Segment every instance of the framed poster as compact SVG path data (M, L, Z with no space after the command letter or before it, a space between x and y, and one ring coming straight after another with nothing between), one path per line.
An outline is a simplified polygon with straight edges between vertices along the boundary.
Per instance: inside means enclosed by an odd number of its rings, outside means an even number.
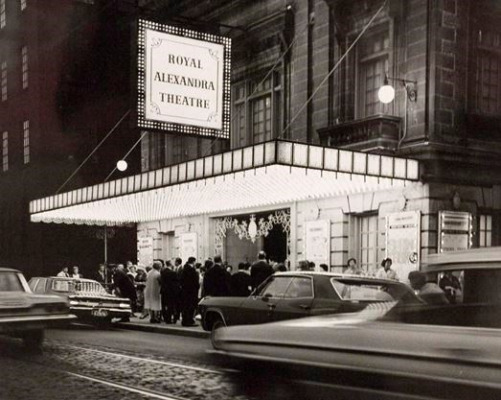
M421 233L420 228L421 216L419 211L409 211L390 214L386 218L386 256L392 259L392 267L395 271L400 281L407 281L409 272L419 269L420 255L420 239Z
M439 211L439 216L438 254L439 253L469 249L472 242L472 214L467 212L443 211Z
M137 258L139 263L145 266L152 265L153 261L153 238L149 236L139 237L137 245L138 249L137 251L138 255Z
M315 263L315 269L320 271L319 265L324 263L330 266L330 220L316 220L306 222L305 227L305 255L307 260Z
M190 232L188 233L182 233L180 236L180 256L185 263L189 257L194 257L198 259L197 252L197 232Z

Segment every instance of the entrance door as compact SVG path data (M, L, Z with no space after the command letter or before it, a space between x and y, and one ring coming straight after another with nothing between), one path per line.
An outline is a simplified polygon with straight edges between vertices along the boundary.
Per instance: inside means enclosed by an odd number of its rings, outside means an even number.
M237 270L239 262L247 262L251 263L256 260L258 252L262 249L262 238L257 239L254 243L250 240L244 238L240 240L235 232L231 230L226 230L225 251L225 259L229 265L233 266L233 272Z
M266 253L269 260L277 262L282 263L288 258L287 251L287 234L283 231L283 227L280 225L274 225L272 229L269 231L268 236L264 238L264 244L263 248Z

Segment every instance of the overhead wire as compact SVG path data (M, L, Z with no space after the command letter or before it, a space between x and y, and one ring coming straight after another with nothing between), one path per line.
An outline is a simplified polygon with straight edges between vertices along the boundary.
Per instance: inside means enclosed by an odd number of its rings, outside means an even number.
M73 172L66 180L58 189L55 194L59 194L59 193L62 189L78 172L90 158L100 147L106 140L116 129L121 123L129 114L131 111L130 109L125 112L125 113L120 119L112 128L94 148L90 153Z
M345 52L331 69L328 73L305 102L299 109L284 128L280 134L277 138L282 138L285 133L290 127L294 121L298 118L301 113L310 102L325 83L330 77L334 73L350 52L362 37L372 24L386 6L388 0L385 0L381 7L377 11L371 18Z
M275 70L282 60L295 44L299 37L303 36L302 35L310 25L310 22L305 25L305 26L301 32L297 35L294 35L293 39L288 46L283 52L283 53L278 56L276 61L267 73L255 87L253 91L246 97L252 97L260 88L269 77ZM212 149L215 144L221 137L216 137L210 144L208 148L203 155L204 158ZM238 112L233 113L230 122L230 127L232 127L233 123L237 116L239 116L241 108L236 111Z

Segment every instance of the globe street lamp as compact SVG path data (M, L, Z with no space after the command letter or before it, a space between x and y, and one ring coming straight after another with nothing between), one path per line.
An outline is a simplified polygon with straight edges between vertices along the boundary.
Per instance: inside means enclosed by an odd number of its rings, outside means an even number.
M120 171L122 172L126 170L128 166L127 162L124 160L119 160L116 164L116 168Z
M414 102L417 100L417 82L415 81L389 77L385 74L383 85L378 91L378 98L382 103L387 104L394 100L395 96L395 90L392 85L389 84L389 80L397 81L401 83L404 87L406 91L407 96L406 100L408 99L409 101Z

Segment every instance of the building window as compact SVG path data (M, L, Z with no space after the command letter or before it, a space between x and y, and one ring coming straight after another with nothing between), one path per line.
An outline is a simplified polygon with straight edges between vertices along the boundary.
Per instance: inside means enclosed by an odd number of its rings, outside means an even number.
M281 108L280 103L281 85L278 73L270 74L263 82L263 78L254 81L248 80L239 82L233 86L233 136L234 147L238 147L258 143L269 140L279 135L281 126L280 122Z
M28 50L27 46L23 46L21 50L22 66L22 85L23 89L29 88L28 87Z
M478 222L478 229L479 247L488 247L492 246L492 215L479 215Z
M6 101L8 97L8 93L7 88L8 90L7 75L7 62L3 61L1 65L1 95L2 101Z
M2 137L2 168L3 172L8 171L9 166L8 153L8 132L4 130Z
M0 28L4 28L6 25L6 0L0 0Z
M501 113L501 33L494 30L480 29L477 32L476 42L477 50L476 60L475 91L475 97L476 111L480 113L493 115Z
M30 161L30 137L29 126L29 122L28 120L23 122L23 150L24 164L28 164Z
M378 259L379 248L378 247L378 215L365 216L357 217L358 226L359 254L359 264L366 273L375 274L379 266Z
M358 67L357 94L357 117L362 118L378 114L387 113L388 106L379 101L377 93L379 89L384 83L385 74L389 74L390 54L391 44L388 26L386 23L383 28L371 34L366 34L359 44L357 50Z
M20 7L22 12L25 8L26 10L27 4L27 0L20 0Z

